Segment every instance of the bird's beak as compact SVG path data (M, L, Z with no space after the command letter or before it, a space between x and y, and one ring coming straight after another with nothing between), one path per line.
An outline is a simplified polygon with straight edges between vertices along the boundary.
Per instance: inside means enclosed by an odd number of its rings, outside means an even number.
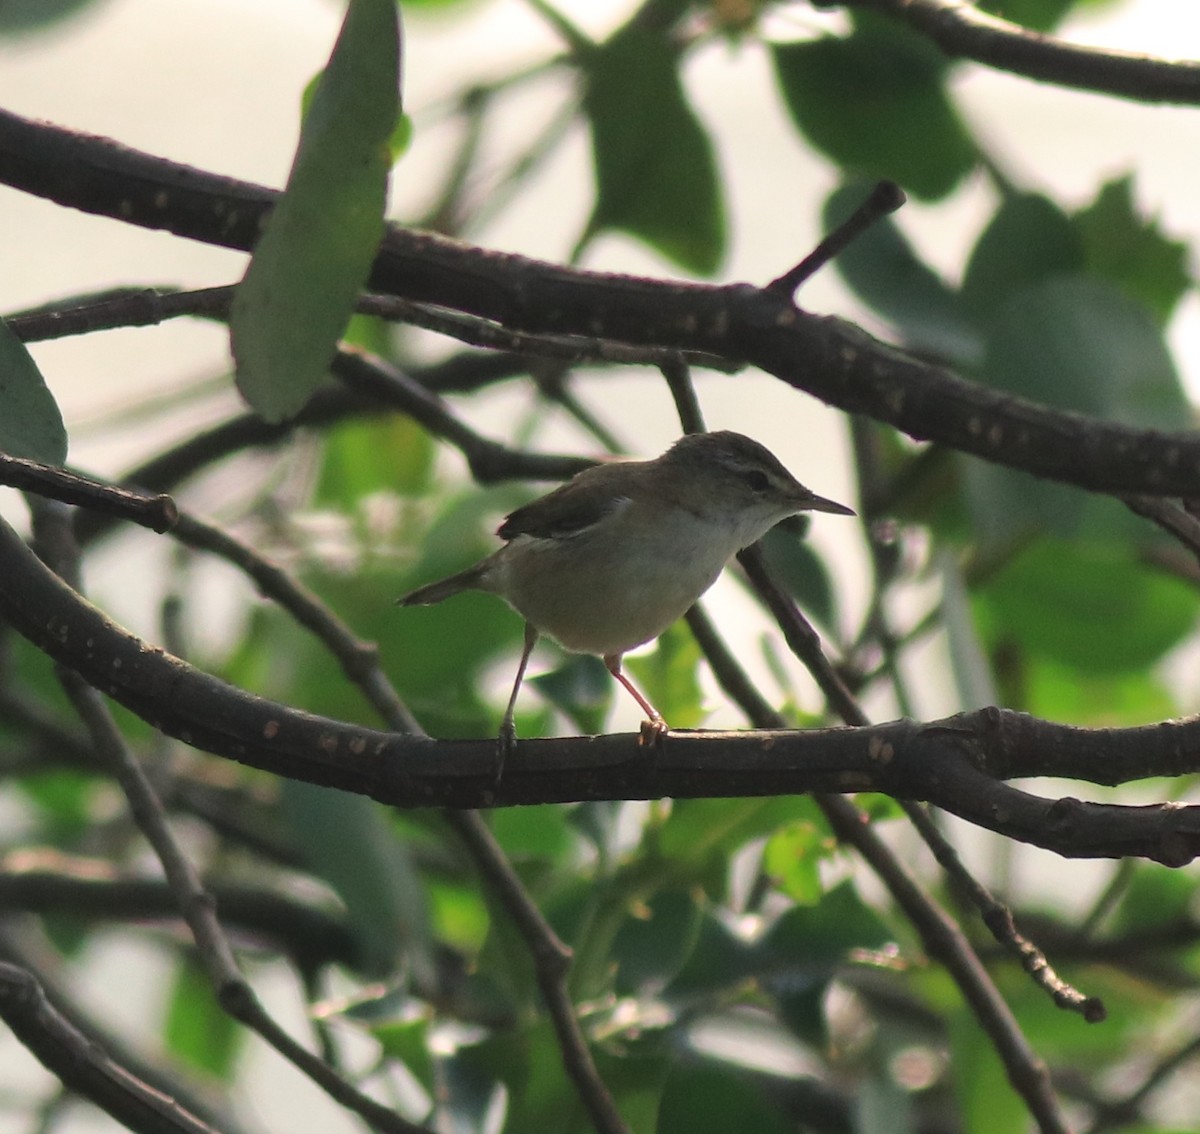
M834 514L854 516L856 514L854 510L848 507L810 492L808 492L799 502L800 509L806 511L816 511Z

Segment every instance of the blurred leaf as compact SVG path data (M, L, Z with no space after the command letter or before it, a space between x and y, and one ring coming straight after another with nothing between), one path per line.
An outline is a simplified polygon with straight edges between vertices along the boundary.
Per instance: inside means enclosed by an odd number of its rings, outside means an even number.
M681 621L669 627L659 638L650 653L627 658L624 663L643 693L673 727L681 729L693 728L701 724L706 716L698 673L701 651L689 628Z
M392 831L378 805L367 798L284 778L280 783L280 805L293 832L294 840L314 873L328 882L345 904L349 923L357 941L360 967L366 975L385 976L395 972L401 958L428 978L431 974L430 940L424 891L419 872L407 848Z
M69 843L92 826L94 819L92 808L98 792L104 790L105 781L81 772L62 770L53 770L20 777L14 781L21 793L39 809L37 821L41 841L59 844Z
M393 129L387 141L387 146L393 166L406 153L411 143L414 127L411 117L398 108L398 112ZM324 74L323 70L313 75L303 90L301 97L301 119L307 117ZM386 322L382 320L372 319L379 327L387 327ZM355 315L352 321L368 318ZM350 340L358 342L355 338L349 336ZM409 4L415 0L408 0Z
M436 938L465 951L476 952L482 945L489 929L490 919L486 903L482 895L472 885L451 883L428 875L426 881L432 924Z
M1093 203L1073 216L1072 223L1079 236L1088 269L1119 286L1126 295L1152 312L1161 326L1165 324L1192 282L1188 267L1188 244L1165 237L1155 219L1145 219L1138 213L1133 198L1133 177L1129 175L1104 184Z
M50 25L63 21L82 13L88 7L99 9L105 0L3 0L0 4L0 34L17 34L48 29Z
M1069 219L1059 206L1043 196L1029 194L1007 196L977 241L966 268L961 290L963 305L972 317L988 326L1010 297L1048 278L1078 272L1084 269L1084 254L1079 235Z
M1178 430L1190 420L1190 410L1162 333L1148 312L1107 281L1077 275L1046 278L1017 292L997 310L989 331L982 377L997 389L1042 403L1132 425ZM1148 530L1111 500L1085 497L1079 490L979 461L966 461L968 496L977 532L983 540L1002 546L1036 532L1124 541Z
M175 967L173 984L169 996L163 1034L168 1050L193 1067L224 1081L232 1078L244 1034L239 1024L218 1005L211 985L200 963L191 953L181 955Z
M1080 6L1077 0L980 0L978 7L1003 19L1040 32L1051 32L1073 8Z
M230 326L238 386L250 405L266 420L279 421L296 414L326 377L330 360L373 259L382 233L391 158L387 147L399 114L399 25L394 0L351 0L343 26L305 121L287 189L271 213L232 306Z
M320 474L314 498L315 504L334 506L352 513L365 496L382 491L413 496L429 490L437 448L428 432L406 415L389 415L339 423L324 433Z
M836 847L836 842L823 827L810 821L799 821L778 829L769 837L764 851L763 868L777 888L798 903L811 906L820 901L824 891L820 877L820 865Z
M379 1022L370 1027L371 1034L380 1044L384 1055L403 1064L431 1097L436 1095L437 1087L433 1057L430 1048L430 1019L428 1014L421 1013Z
M554 807L499 808L490 814L490 823L493 835L511 860L540 859L552 862L560 862L570 857L579 837L573 833L565 809Z
M667 989L668 998L687 1001L699 997L710 996L742 982L754 968L756 957L754 947L735 935L715 914L703 911L696 933L695 944L684 964Z
M776 580L807 614L817 621L826 632L836 637L840 634L837 594L832 585L823 559L803 537L804 532L785 520L770 530L761 541L765 559Z
M825 37L772 47L776 75L792 120L809 141L846 172L873 179L889 178L923 199L944 198L975 165L976 146L945 91L946 59L925 37L891 20L856 10L854 34L844 38Z
M67 454L67 434L57 405L30 353L4 321L0 318L0 452L15 457L33 460L52 465L63 465Z
M979 1026L977 1018L963 1005L950 1012L949 1026L953 1066L952 1084L960 1105L964 1130L971 1134L1027 1134L1029 1127L1029 1115L1022 1100L1012 1086L991 1040Z
M609 955L617 965L616 990L618 995L656 994L678 973L697 942L702 918L701 905L690 890L670 889L656 894L643 908L640 915L626 917L616 935Z
M1163 720L1180 715L1180 707L1161 680L1150 672L1128 672L1112 675L1087 674L1040 656L1024 659L1024 683L1027 695L1021 708L1037 716L1063 723L1098 728L1129 727Z
M947 547L936 552L936 564L942 583L941 615L949 646L951 669L958 695L960 710L967 711L1000 703L990 665L980 640L966 588L957 560Z
M1109 934L1118 935L1124 932L1149 933L1156 929L1179 922L1190 921L1196 897L1194 879L1183 873L1158 869L1148 863L1135 863L1131 880L1122 897L1108 929Z
M726 1069L677 1064L665 1084L655 1134L728 1134L732 1131L753 1131L757 1134L790 1134L795 1127L768 1099L767 1095Z
M880 219L838 254L835 263L840 274L856 295L894 328L907 348L968 367L976 365L983 351L980 336L968 316L958 293L918 256L891 217ZM834 191L827 200L822 214L827 232L845 220L870 190L867 182L852 182Z
M544 1018L528 1026L494 1035L483 1042L461 1050L459 1059L475 1074L489 1077L505 1085L509 1093L508 1111L505 1129L509 1131L550 1131L574 1134L590 1129L577 1094L563 1072L561 1055L551 1023Z
M914 1124L910 1097L885 1070L869 1075L856 1089L853 1104L854 1134L911 1134L916 1128Z
M599 232L614 228L639 238L688 271L701 275L715 274L726 254L726 223L722 191L711 140L687 102L678 74L679 54L661 33L632 20L603 45L584 54L579 60L587 79L583 105L591 128L597 192L594 210L576 249L575 256Z
M530 678L529 682L553 705L566 716L579 731L585 734L595 734L601 731L613 699L614 685L612 677L600 659L590 655L569 654L564 662L553 671Z
M657 850L663 857L672 861L677 872L705 872L713 857L721 860L752 839L765 834L804 815L804 800L780 797L771 799L691 799L675 801L670 815L658 834Z
M1140 565L1130 554L1118 548L1045 538L1022 553L976 592L985 632L992 640L1013 639L1024 649L1087 675L1108 676L1140 672L1157 661L1194 628L1200 600L1191 586Z
M876 913L863 903L851 882L846 881L828 890L816 906L797 905L783 914L755 947L755 967L762 984L776 1000L782 1018L800 1038L822 1045L826 1042L824 996L827 985L854 949L879 948L893 941L893 935Z

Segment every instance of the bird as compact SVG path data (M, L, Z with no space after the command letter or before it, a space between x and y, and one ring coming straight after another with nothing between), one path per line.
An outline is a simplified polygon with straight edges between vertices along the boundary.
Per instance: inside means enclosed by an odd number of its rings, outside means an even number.
M647 718L642 729L643 743L660 738L669 728L659 712L622 671L622 655L660 635L706 592L731 558L787 517L805 510L852 516L854 510L809 491L763 444L733 431L687 433L656 459L612 461L589 467L547 494L511 512L497 529L504 545L469 568L416 589L397 600L403 606L431 605L472 589L501 596L525 621L524 645L499 735L500 768L516 742L514 711L530 655L543 634L571 652L600 656L611 675L632 695Z

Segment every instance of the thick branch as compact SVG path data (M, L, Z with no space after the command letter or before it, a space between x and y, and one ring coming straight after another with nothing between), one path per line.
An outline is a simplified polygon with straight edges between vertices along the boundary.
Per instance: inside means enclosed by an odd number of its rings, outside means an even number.
M1200 719L1129 730L1079 730L993 709L926 725L902 721L874 727L749 733L670 733L652 761L630 735L521 741L499 786L494 785L494 739L441 741L381 732L307 714L237 689L142 641L118 626L44 567L8 525L0 525L0 613L18 632L162 731L194 746L282 775L371 796L390 805L470 807L604 799L757 795L870 790L929 801L978 825L1075 857L1140 855L1177 866L1200 854L1200 807L1129 807L1043 799L996 781L984 769L994 762L1001 775L1060 774L1073 767L1081 778L1119 780L1122 766L1135 776L1180 774L1200 767Z
M711 286L571 270L513 255L493 253L430 234L392 227L387 230L369 280L373 290L476 315L513 331L575 335L675 350L700 352L749 363L833 405L887 422L919 439L932 440L997 463L1094 490L1157 495L1200 495L1200 438L1192 433L1132 429L1010 397L903 354L840 319L808 315L771 290L746 284ZM126 149L112 142L0 113L0 182L71 207L227 247L249 250L277 194L263 187L218 176Z

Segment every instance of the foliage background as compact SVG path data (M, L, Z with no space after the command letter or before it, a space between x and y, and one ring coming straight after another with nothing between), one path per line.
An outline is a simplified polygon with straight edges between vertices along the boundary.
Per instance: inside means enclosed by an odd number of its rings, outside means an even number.
M965 124L1003 178L967 171L966 144L952 121L911 169L873 167L888 141L919 133L901 120L869 138L868 161L836 151L857 173L898 175L919 199L896 222L950 287L915 269L895 271L904 250L865 242L843 262L852 287L827 270L802 293L806 307L843 313L963 364L979 362L979 336L1008 319L1012 352L991 355L993 370L1017 383L1053 356L1075 389L1025 391L1137 422L1184 425L1189 411L1157 344L1164 325L1186 382L1196 374L1196 303L1176 241L1197 231L1197 164L1180 160L1200 139L1194 112L1135 106L960 67L950 83ZM904 653L910 703L886 682L867 692L877 720L908 710L923 718L993 700L1078 723L1134 723L1195 710L1194 582L1168 576L1164 543L1117 509L1083 504L1079 493L1018 486L981 467L931 463L934 479L888 502L901 527L888 617L908 626L945 587L947 628ZM405 584L485 549L490 520L523 497L512 485L482 493L463 485L461 467L403 421L357 426L196 485L187 503L239 527L301 571L359 631L380 639L387 668L431 732L486 735L497 714L479 681L503 681L520 628L487 600L394 618L387 603ZM211 169L281 185L290 159L300 91L324 61L339 13L326 4L142 4L108 0L52 26L5 39L0 104ZM796 260L823 230L822 207L842 175L812 144L834 147L873 116L847 109L856 89L833 90L841 60L814 90L790 89L808 141L790 125L764 50L750 37L697 50L685 69L688 96L714 140L731 219L728 255L665 244L692 267L764 282ZM231 411L226 336L217 328L179 323L36 347L36 356L66 411L75 463L114 477L140 456ZM202 561L174 565L150 536L131 536L100 551L89 566L90 592L120 620L154 641L167 588L187 593L192 658L261 693L336 716L368 719L357 697L334 680L335 666L221 569ZM406 100L416 126L413 148L398 168L393 216L425 223L468 126L451 101L466 81L493 79L558 50L561 42L530 6L494 3L408 15ZM4 238L23 270L2 281L5 311L118 282L203 285L237 278L243 258L75 214L2 190ZM592 210L588 134L576 123L539 174L489 217L496 177L570 89L560 75L520 84L494 114L467 192L439 217L479 243L559 260L569 255ZM223 1033L206 1047L169 1022L208 1016L169 944L99 933L78 962L98 1002L134 1029L162 1034L179 1055L226 1075L234 1064ZM820 493L851 500L855 472L843 419L764 378L707 376L700 389L710 423L759 435ZM817 819L789 810L771 861L810 866L779 891L801 901L786 928L806 943L829 931L830 970L812 985L820 993L848 947L884 944L870 910L844 888L807 912L814 885L841 879L847 864L827 857ZM1196 1006L1127 971L1106 992L1126 1009L1101 1040L1083 1039L1073 1017L1042 1020L1036 993L1005 983L1042 1045L1077 1063L1091 1041L1125 1075L1132 1036L1150 1034L1166 1051ZM623 992L652 987L679 958L645 961L691 932L704 902L725 897L724 857L771 828L769 811L686 868L687 884L647 884L667 919L661 940L622 952L649 972L621 977ZM1112 871L968 840L967 854L1015 902L1086 912ZM668 394L649 372L587 377L577 390L633 452L657 452L676 431ZM27 783L9 800L15 848L47 842L82 850L78 833L113 806L101 784ZM507 434L552 450L598 447L564 412L548 413L524 386L462 400L461 413L489 435ZM545 892L571 910L570 875L589 842L560 816L519 812L495 817L507 849L553 880ZM738 650L777 699L814 714L819 702L798 668L759 641L766 626L734 584L723 584L716 609ZM1136 13L1143 49L1186 56L1188 27L1148 3L1074 5L1079 37L1131 46L1122 17ZM834 642L857 629L872 599L872 566L858 538L817 527L812 540L833 567L839 613L828 628ZM987 1100L958 1099L968 1129L1012 1129L988 1076L963 1071L977 1057L968 1025L946 1007L952 1040L900 1048L950 1060ZM1127 869L1110 933L1154 911L1189 916L1189 873ZM647 659L675 677L671 720L740 723L708 682L679 681L695 664L682 634ZM453 869L430 886L436 931L468 951L483 945L487 911ZM266 1125L327 1106L291 1078L275 1093L255 1076L253 1047L237 1063ZM607 232L583 253L584 265L663 274L680 270L636 240ZM770 14L767 33L788 40L845 27L845 15L789 4ZM898 1087L881 1033L854 1058L868 1128L870 1098ZM301 997L287 974L266 964L253 975L292 1030L304 1030ZM158 973L168 1008L127 1003L129 968ZM582 5L571 16L599 40L622 22L618 6ZM973 621L954 599L978 563L1010 567L973 591ZM524 698L523 732L566 726L532 695ZM1008 232L989 256L971 249L1001 203ZM1136 365L1096 380L1118 341L1137 343ZM794 1031L818 1048L826 1020L810 1004ZM1143 232L1122 216L1124 174L1136 212L1161 221ZM608 707L603 685L590 714L573 709L572 723L595 728ZM1013 552L1029 534L1013 526L1034 513L1039 540L1023 560ZM396 896L369 891L356 900L376 913L396 909ZM1186 799L1190 784L1153 785L1134 794ZM1185 1084L1164 1111L1164 1124L1189 1113ZM616 869L609 912L622 909L628 877ZM381 916L359 930L389 940L397 924ZM338 880L325 846L326 876L353 907L345 871ZM1133 256L1113 262L1114 232L1128 236ZM424 359L440 348L419 336L403 348ZM628 828L593 815L608 838L630 838ZM1127 384L1154 358L1154 386ZM566 668L559 683L589 682L589 670ZM405 827L410 851L437 838ZM909 454L885 441L885 458L900 464ZM937 987L920 989L928 1003L950 1003ZM918 105L923 130L940 111ZM311 824L298 793L293 821ZM130 562L148 574L131 587Z

